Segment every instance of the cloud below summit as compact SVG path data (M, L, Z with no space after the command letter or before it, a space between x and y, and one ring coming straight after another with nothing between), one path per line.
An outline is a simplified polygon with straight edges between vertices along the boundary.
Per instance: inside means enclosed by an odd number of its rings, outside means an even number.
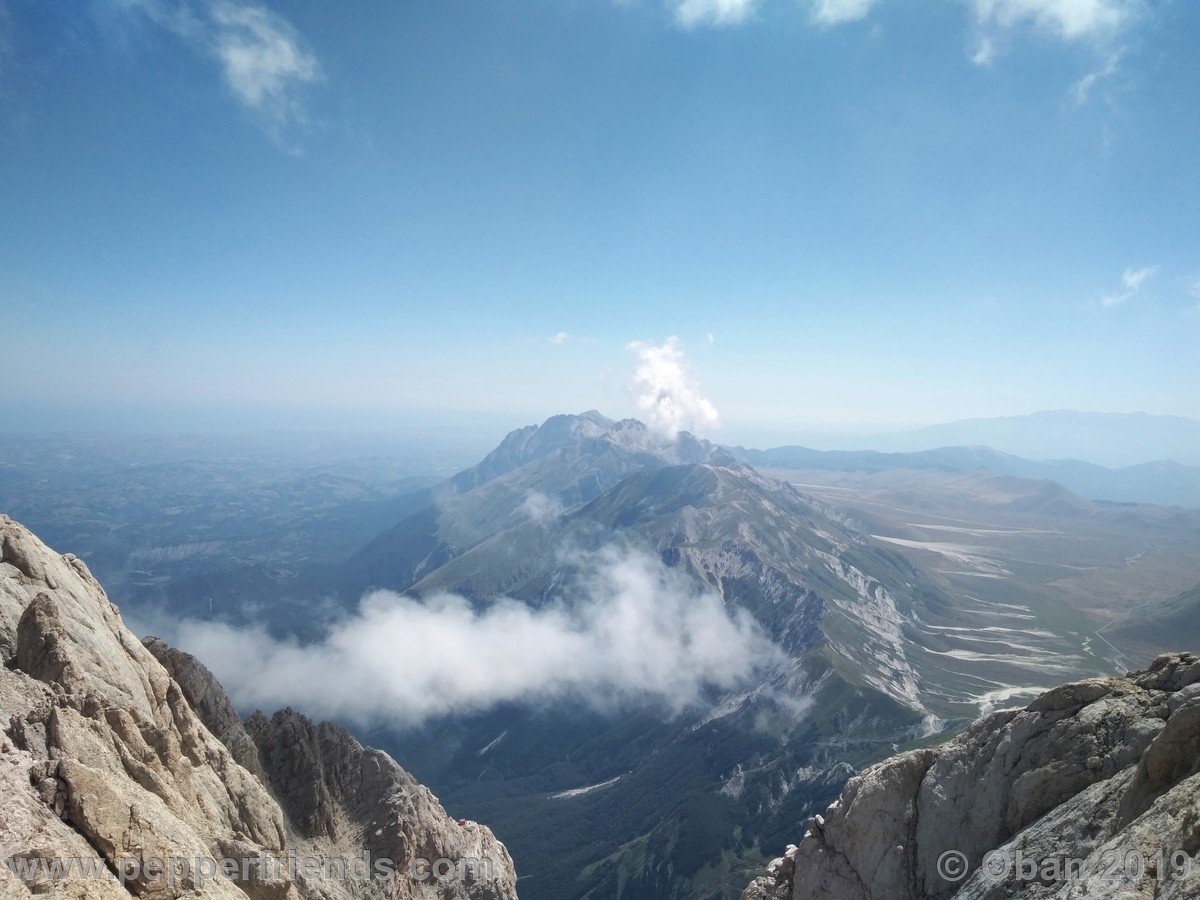
M421 599L382 590L365 596L358 610L314 645L275 639L262 627L242 629L219 623L189 621L173 629L168 638L206 662L242 709L298 705L316 715L368 724L383 722L413 726L433 717L483 710L501 702L545 702L572 698L601 709L640 702L672 714L700 700L706 688L733 688L745 682L758 668L777 662L780 654L745 610L727 611L720 595L641 551L612 547L569 560L577 574L559 601L537 609L503 597L482 608L457 595L444 593Z

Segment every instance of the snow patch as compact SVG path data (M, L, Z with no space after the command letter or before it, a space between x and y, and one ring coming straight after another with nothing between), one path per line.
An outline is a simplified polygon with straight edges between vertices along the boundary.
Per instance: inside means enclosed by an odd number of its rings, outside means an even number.
M497 746L508 734L507 728L489 743L477 752L477 756L481 757Z
M607 781L591 785L550 794L550 799L569 799L583 795L608 787L617 783L623 776L619 775Z

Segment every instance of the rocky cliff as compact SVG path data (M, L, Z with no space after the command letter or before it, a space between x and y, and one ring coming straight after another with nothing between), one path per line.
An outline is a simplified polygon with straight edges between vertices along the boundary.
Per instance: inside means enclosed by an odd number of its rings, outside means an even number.
M241 722L220 685L197 660L152 638L144 644L136 639L81 560L52 551L23 527L0 514L0 846L0 898L169 898L184 896L262 900L340 900L428 898L503 900L516 897L514 869L505 847L482 825L452 821L432 794L382 752L362 747L338 725L313 723L291 709Z
M1025 708L999 711L974 723L967 731L938 748L913 750L875 765L849 780L840 798L823 815L810 818L802 838L743 893L743 900L904 900L908 898L1180 898L1200 896L1200 656L1162 655L1145 671L1064 685L1040 696Z

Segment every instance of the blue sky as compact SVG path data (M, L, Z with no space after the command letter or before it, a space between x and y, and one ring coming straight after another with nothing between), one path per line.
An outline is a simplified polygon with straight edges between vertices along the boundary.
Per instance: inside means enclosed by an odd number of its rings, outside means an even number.
M633 340L660 343L674 334L692 377L720 413L719 438L736 442L820 430L868 430L1049 408L1200 414L1200 3L1127 0L512 0L404 3L99 0L78 4L0 0L0 298L4 360L0 415L45 426L85 422L371 426L477 415L518 423L566 410L635 413Z

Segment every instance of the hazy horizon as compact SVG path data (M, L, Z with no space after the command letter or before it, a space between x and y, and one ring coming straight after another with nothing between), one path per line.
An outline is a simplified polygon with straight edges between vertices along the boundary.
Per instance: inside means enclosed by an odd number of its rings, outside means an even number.
M323 416L300 410L287 417L273 418L260 411L218 411L172 410L146 411L76 410L71 412L27 409L13 413L0 409L0 436L14 437L100 435L140 437L150 439L195 436L197 440L246 446L260 440L267 448L297 438L313 438L309 445L327 453L358 451L386 452L392 444L446 448L454 466L474 463L514 429L539 425L552 416L583 414L584 407L518 416L496 412L395 411L384 417L332 411ZM1200 434L1200 420L1135 412L1103 412L1068 410L1038 410L1025 415L923 423L909 427L831 431L797 428L758 429L688 422L687 429L720 444L757 449L798 445L820 450L918 451L953 445L980 445L1032 459L1079 459L1115 468L1166 459L1192 466L1200 465L1200 453L1189 442L1191 435ZM1062 433L1078 416L1087 419L1091 428L1107 428L1101 439L1094 432L1080 432L1073 449ZM632 418L654 421L642 411L626 408L621 411L595 410L613 419ZM1004 440L994 438L994 428L1016 427ZM1157 433L1145 432L1148 423Z
M1047 409L1135 410L1200 418L1200 254L1186 235L1200 233L1194 154L1200 135L1190 86L1200 82L1200 7L1119 1L931 4L717 0L507 4L464 11L453 3L369 11L308 2L149 0L91 3L85 10L5 0L0 17L0 192L0 295L6 307L5 415L36 409L217 420L366 422L434 411L517 422L588 407L632 415L630 345L676 336L732 442L785 441L790 433L863 433Z

